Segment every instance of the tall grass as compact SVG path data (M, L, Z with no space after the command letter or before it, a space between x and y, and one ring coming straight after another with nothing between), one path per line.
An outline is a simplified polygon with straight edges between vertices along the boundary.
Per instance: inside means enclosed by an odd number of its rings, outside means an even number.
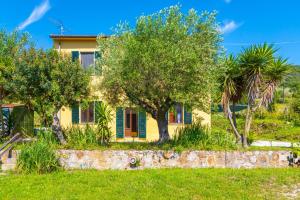
M60 167L59 162L52 145L47 142L46 140L40 139L36 141L36 142L22 146L20 154L17 161L17 170L23 173L39 173L37 174L49 173L58 170Z
M171 141L174 146L181 146L185 148L207 149L206 150L219 148L222 149L229 148L227 149L232 149L236 148L235 140L234 139L229 133L218 131L214 131L210 132L209 128L203 127L200 123L196 123L188 126L186 126L177 130L175 135Z
M58 170L60 167L59 163L58 158L55 152L55 149L59 144L56 138L51 130L43 129L45 130L39 130L37 133L36 141L32 143L24 144L21 148L20 154L17 161L17 168L19 172L26 173L39 173L37 174L49 173Z
M98 135L96 129L97 128L91 127L91 126L87 124L85 127L74 126L65 130L64 131L67 139L68 145L68 146L78 148L83 148L92 145L98 145Z
M59 142L57 138L53 132L51 131L53 130L47 129L42 129L38 131L36 136L38 137L35 137L39 140L43 140L43 141L48 143L50 145L55 146L59 145Z

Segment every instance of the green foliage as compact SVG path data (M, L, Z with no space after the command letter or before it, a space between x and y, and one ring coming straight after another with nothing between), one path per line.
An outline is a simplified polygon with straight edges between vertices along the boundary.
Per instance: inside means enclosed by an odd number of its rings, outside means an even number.
M235 141L233 137L227 133L226 132L216 131L209 132L209 130L201 125L200 123L196 123L185 127L183 128L178 129L174 137L171 142L174 146L181 146L187 148L200 147L200 149L213 149L217 148L226 149L232 149L236 148Z
M67 140L67 146L73 148L81 149L91 147L96 147L100 145L109 145L111 141L112 137L111 130L106 129L102 129L96 126L87 125L83 126L85 127L73 126L63 131L66 136Z
M98 139L101 145L105 145L109 144L113 134L110 127L109 128L109 124L112 120L112 111L106 104L102 103L96 103L95 106L96 117L96 121L97 127L96 125L96 130L98 133Z
M57 139L52 132L52 130L45 128L43 128L39 130L38 129L36 137L39 141L40 140L44 141L50 145L54 146L54 147L59 144Z
M293 122L294 117L290 119L291 115L284 117L284 107L287 105L276 104L276 112L272 113L263 110L263 117L256 116L252 123L248 142L252 140L268 140L283 141L298 142L300 139L299 131L300 133L300 127L295 125ZM232 128L228 122L228 120L223 115L219 114L212 114L212 132L225 132L229 133L232 132ZM238 112L237 119L237 129L244 129L245 117L245 112Z
M87 146L96 146L99 144L98 141L98 134L95 128L87 124L83 127L75 126L73 126L64 130L64 134L66 135L67 142L69 147L70 146L76 148L83 148Z
M250 130L253 116L257 110L263 106L271 111L274 111L274 105L272 104L276 90L280 83L284 78L288 71L289 65L286 58L284 59L275 55L276 50L273 45L265 44L261 45L253 45L245 49L235 58L231 56L225 60L224 64L226 69L224 76L220 83L223 92L222 97L222 103L224 110L225 116L230 119L230 123L232 127L233 132L236 136L236 140L241 142L245 148L248 146L247 140ZM240 133L239 132L233 121L233 115L230 109L230 104L240 102L243 98L246 99L248 107L245 122L244 131Z
M0 109L3 103L10 100L15 98L15 88L12 87L12 80L15 75L16 67L16 61L20 58L21 52L25 49L28 42L28 35L19 33L15 31L11 33L9 33L4 30L0 30L0 95ZM0 112L0 126L5 128L5 121L3 117L2 112ZM0 136L2 139L7 136L8 131L7 133L4 129L0 131Z
M22 147L17 162L17 167L20 172L25 173L37 173L39 174L48 173L56 171L60 168L57 156L56 155L55 151L52 147L46 140L40 139L35 142L31 144L27 144Z
M17 32L15 32L9 33L4 30L0 30L0 76L1 94L0 101L1 105L5 99L9 96L13 98L14 91L12 90L11 89L11 82L15 74L15 70L17 58L20 58L21 52L25 49L27 44L28 44L28 35L26 34L21 34Z
M98 38L99 50L103 56L100 62L103 67L103 79L101 86L105 97L108 102L115 105L121 102L128 102L142 108L159 121L165 120L165 114L169 108L177 102L188 104L194 107L201 108L205 110L209 110L209 94L212 88L214 82L214 76L218 73L213 73L217 67L218 55L220 48L220 36L217 30L216 13L210 13L204 12L198 16L196 11L192 9L186 14L182 13L179 6L172 6L151 15L138 17L135 25L132 29L125 23L118 25L114 36L104 39ZM161 133L160 136L165 136L167 131ZM168 127L164 127L159 129L164 131ZM158 123L162 126L167 123Z
M289 89L293 96L300 93L300 67L298 66L290 66L289 68L289 72L282 83L282 87L287 87Z
M33 45L31 47L23 51L21 57L16 64L16 73L12 82L16 92L16 99L24 103L29 107L36 111L42 117L42 124L45 126L49 126L51 122L49 118L63 106L69 106L86 97L89 93L89 89L90 77L88 72L87 72L81 67L79 62L72 62L71 56L65 55L63 56L53 49L45 51L41 49L36 49Z

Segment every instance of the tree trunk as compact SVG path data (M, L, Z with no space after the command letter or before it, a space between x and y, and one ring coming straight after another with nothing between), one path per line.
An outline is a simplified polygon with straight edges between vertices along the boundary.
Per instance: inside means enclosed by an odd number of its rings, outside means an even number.
M162 143L163 143L169 140L170 138L168 130L168 121L166 117L166 115L167 111L161 110L160 109L157 113L157 122L159 130L159 141L157 142Z
M242 143L244 148L247 148L248 147L248 143L247 138L249 134L251 126L252 118L253 114L252 116L252 113L250 105L248 105L246 118L245 121L245 125L244 134L242 136Z
M236 139L236 143L239 144L241 144L242 143L241 136L238 131L237 128L236 123L234 123L233 115L230 110L229 103L228 105L228 118L230 122L230 124L232 128ZM233 109L235 109L234 107Z
M235 102L234 104L233 102L232 109L233 107L232 115L233 123L236 128L237 128L236 115L236 110L235 112L236 106Z
M0 111L1 109L0 113L1 129L0 137L3 137L5 135L4 124L3 114L2 109L2 105L3 105L1 100L0 107Z
M62 127L61 129L60 121L58 115L58 111L54 111L53 114L52 130L55 135L56 135L59 140L61 144L65 145L66 143L66 141L62 132Z

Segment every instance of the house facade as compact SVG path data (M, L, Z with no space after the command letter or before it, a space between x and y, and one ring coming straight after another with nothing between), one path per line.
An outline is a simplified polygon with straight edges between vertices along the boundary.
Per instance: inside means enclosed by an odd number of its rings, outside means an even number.
M58 51L62 53L71 55L73 60L79 60L83 68L95 68L91 81L92 90L91 94L95 101L90 102L88 108L82 109L79 105L71 107L73 108L64 107L60 110L59 115L61 124L64 128L76 125L81 126L88 124L94 125L97 118L97 105L105 102L100 90L97 89L101 79L101 69L96 69L96 60L101 59L97 49L97 36L93 35L50 35L50 37L53 41L53 47ZM110 125L114 135L112 140L121 142L132 141L146 141L148 142L158 140L159 136L157 121L151 117L151 115L140 110L123 106L125 107L112 108L113 112L113 119ZM176 129L180 128L187 124L191 124L195 120L201 118L204 124L210 125L210 115L202 111L196 109L190 110L182 104L178 103L169 111L167 116L169 124L168 127L171 138L176 133ZM105 35L102 39L106 39Z

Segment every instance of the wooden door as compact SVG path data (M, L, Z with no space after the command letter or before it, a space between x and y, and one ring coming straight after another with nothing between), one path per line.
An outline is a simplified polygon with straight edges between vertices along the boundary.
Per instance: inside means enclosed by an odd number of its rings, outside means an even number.
M137 112L131 109L126 109L125 112L125 137L137 137L138 135L138 116Z

